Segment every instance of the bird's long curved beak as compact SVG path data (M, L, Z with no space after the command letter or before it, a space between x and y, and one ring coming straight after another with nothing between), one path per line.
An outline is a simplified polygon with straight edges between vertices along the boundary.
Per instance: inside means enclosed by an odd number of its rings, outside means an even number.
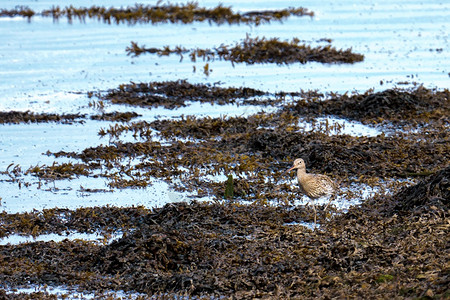
M289 169L283 172L282 175L283 175L292 170L295 169L295 166L294 166Z

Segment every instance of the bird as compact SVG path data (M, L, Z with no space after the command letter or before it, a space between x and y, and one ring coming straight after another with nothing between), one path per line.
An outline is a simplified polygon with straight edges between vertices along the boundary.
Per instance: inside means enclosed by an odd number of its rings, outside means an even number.
M329 201L324 210L326 210L333 198L332 196L337 189L337 184L329 177L325 175L319 174L314 174L306 173L306 166L304 160L300 158L295 159L292 167L284 172L286 173L294 169L297 169L297 177L301 192L306 195L312 200L311 202L313 207L314 213L314 225L316 228L316 221L317 217L316 210L314 203L316 199L327 196L331 196L330 197Z

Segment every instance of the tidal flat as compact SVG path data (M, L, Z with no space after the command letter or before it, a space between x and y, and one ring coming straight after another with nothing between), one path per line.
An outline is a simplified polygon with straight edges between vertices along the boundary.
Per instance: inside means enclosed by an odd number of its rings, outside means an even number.
M348 298L445 299L450 297L448 268L450 177L449 4L436 1L366 1L322 2L270 1L263 4L250 1L206 1L180 3L145 1L132 5L119 0L66 2L40 1L5 2L0 8L1 55L0 140L0 299L309 299ZM326 198L316 201L318 227L313 226L314 213L309 199L300 192L294 173L284 173L299 156L305 160L308 172L328 175L340 185L330 208L325 211Z

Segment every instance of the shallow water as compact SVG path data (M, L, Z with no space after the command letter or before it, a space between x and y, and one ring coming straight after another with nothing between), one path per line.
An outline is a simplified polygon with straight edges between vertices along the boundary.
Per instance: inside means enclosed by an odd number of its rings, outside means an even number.
M51 241L58 242L62 241L66 239L71 240L77 240L77 239L95 242L97 243L106 244L110 243L114 240L118 239L123 235L119 234L116 234L111 237L107 238L103 236L96 233L89 234L87 233L72 232L68 232L65 234L44 234L36 236L37 237L18 235L19 234L10 235L0 240L0 245L4 245L11 244L11 245L23 243L40 242L46 242Z
M29 294L39 292L45 293L56 296L60 299L67 299L71 300L82 299L97 299L100 297L105 297L102 299L108 299L108 297L112 297L112 299L136 299L147 295L136 293L127 293L119 291L112 291L100 293L95 293L79 292L72 289L68 287L62 286L38 286L32 285L34 286L14 289L14 294L23 293Z
M183 25L174 24L142 25L109 25L90 20L83 23L76 21L69 25L64 19L56 23L50 18L34 17L30 23L21 18L0 18L0 29L4 42L0 47L2 53L0 90L4 91L4 99L16 100L11 108L23 102L22 109L37 96L48 95L51 101L55 93L113 88L119 84L131 81L158 81L185 78L192 82L222 82L227 86L244 86L273 91L291 91L315 89L344 92L353 90L364 91L370 88L386 89L400 81L417 81L429 87L448 87L448 72L449 20L450 4L440 1L402 1L397 3L390 1L353 1L327 2L305 1L300 4L315 12L316 17L292 17L281 24L276 22L259 26L220 26L198 23ZM193 63L186 58L181 64L176 56L158 58L154 55L145 55L135 58L126 56L125 49L132 40L149 47L176 46L209 48L223 44L232 44L244 38L247 33L253 36L278 37L283 40L295 37L312 42L321 38L331 38L333 47L350 48L365 55L365 59L361 64L345 65L311 63L286 66L238 64L234 69L230 63L217 61L210 64L213 71L208 78L200 72L192 73ZM300 5L295 1L267 2L264 7L253 1L231 2L223 3L233 6L234 10L245 11L254 9L281 8ZM20 5L27 5L35 9L46 9L54 5L62 5L57 1L21 1ZM75 6L103 5L102 1L76 1ZM106 6L122 6L128 3L121 1L108 2ZM217 1L201 1L199 5L216 6ZM9 0L3 7L14 7L18 2ZM199 61L196 65L199 71L205 63ZM440 53L435 49L444 49Z

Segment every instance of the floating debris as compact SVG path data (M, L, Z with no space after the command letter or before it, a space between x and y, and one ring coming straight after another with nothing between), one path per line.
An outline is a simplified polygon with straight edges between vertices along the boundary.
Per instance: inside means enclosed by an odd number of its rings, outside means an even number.
M279 10L251 11L242 14L234 12L230 7L226 7L220 4L216 7L211 9L200 7L197 2L189 2L186 4L168 4L151 6L139 4L125 8L107 8L98 6L84 7L77 8L71 5L64 8L57 6L41 12L36 12L25 6L18 6L11 10L3 9L0 10L0 17L10 17L21 16L25 17L30 21L33 16L51 17L56 21L65 16L70 24L75 18L81 22L85 22L86 18L93 19L109 24L126 24L133 25L138 24L179 23L187 24L195 22L205 22L214 23L218 25L225 24L247 24L256 26L274 21L282 21L291 16L308 16L313 17L314 13L302 7Z
M159 56L167 56L171 54L176 54L180 56L180 61L183 60L184 55L188 55L193 63L200 59L207 61L213 61L216 59L230 61L234 66L234 63L243 63L250 64L265 63L286 64L299 63L303 64L313 61L323 63L353 63L363 61L365 55L353 53L351 49L339 50L329 45L313 47L305 44L300 44L300 40L295 38L291 41L281 41L277 38L265 39L267 38L252 38L247 36L243 41L232 47L222 45L213 49L187 49L178 46L172 49L168 46L161 49L155 48L147 48L144 46L139 46L136 42L131 42L131 46L126 48L128 55L138 56L144 53L156 54Z

